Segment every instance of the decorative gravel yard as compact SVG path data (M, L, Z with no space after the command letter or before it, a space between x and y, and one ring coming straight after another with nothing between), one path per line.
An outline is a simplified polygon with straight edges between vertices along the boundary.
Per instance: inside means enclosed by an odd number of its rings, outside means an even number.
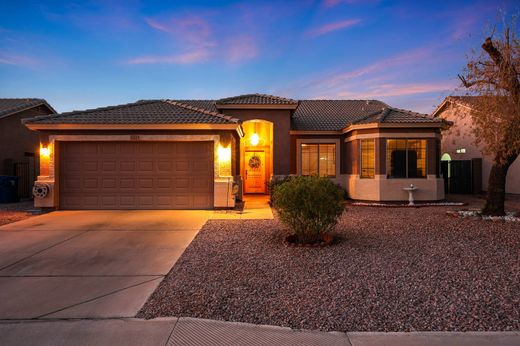
M333 246L321 248L290 248L283 244L285 234L277 220L221 221L214 220L207 223L139 313L137 317L185 316L332 331L420 331L520 330L520 226L516 223L493 222L449 217L445 214L449 207L397 208L349 207L335 231L338 240Z

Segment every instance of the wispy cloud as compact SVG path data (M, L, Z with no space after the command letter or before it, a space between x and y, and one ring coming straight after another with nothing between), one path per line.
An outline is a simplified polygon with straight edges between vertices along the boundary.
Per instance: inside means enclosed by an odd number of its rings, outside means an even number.
M4 65L23 66L28 66L33 67L37 65L38 61L35 59L31 57L26 56L17 54L13 54L0 52L0 64Z
M215 59L221 59L227 62L235 64L255 58L258 54L258 48L254 37L249 34L236 35L235 31L231 36L214 31L214 25L208 20L200 16L193 15L180 18L172 18L165 21L161 21L150 18L145 19L148 26L160 32L167 34L175 41L177 48L180 52L168 55L147 55L131 58L126 62L130 64L186 64L203 63Z
M129 64L137 65L144 64L191 64L204 62L208 60L210 56L207 50L193 51L181 54L165 56L145 56L133 58L128 61Z
M335 31L340 30L354 26L360 23L362 19L349 19L336 22L326 24L312 29L306 35L310 37L315 37L330 33Z
M327 89L337 87L352 80L366 77L382 71L387 71L392 68L401 68L431 58L435 47L433 46L426 46L413 50L404 52L400 54L379 60L365 66L355 69L342 72L338 72L330 73L315 77L300 87L317 87Z
M242 35L231 39L228 44L229 48L226 53L226 60L232 63L236 63L238 62L255 58L258 54L258 49L255 41L253 37L249 35Z
M369 2L379 2L379 0L324 0L322 4L326 7L333 7L343 3L346 4L363 4Z
M443 81L440 82L410 83L389 83L370 86L364 90L354 91L348 90L337 93L337 96L343 98L378 98L404 96L436 92L441 92L454 89L457 85L457 82Z

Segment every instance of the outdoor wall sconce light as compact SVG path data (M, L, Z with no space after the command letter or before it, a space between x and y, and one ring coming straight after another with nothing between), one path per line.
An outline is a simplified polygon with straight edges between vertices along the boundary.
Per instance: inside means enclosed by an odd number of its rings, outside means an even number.
M47 147L43 146L41 147L40 148L40 157L49 157L50 155L50 149Z
M217 151L218 156L219 168L219 175L222 176L231 176L231 147L222 147L220 144Z
M257 146L259 143L259 135L257 133L254 133L251 135L250 142L252 146Z

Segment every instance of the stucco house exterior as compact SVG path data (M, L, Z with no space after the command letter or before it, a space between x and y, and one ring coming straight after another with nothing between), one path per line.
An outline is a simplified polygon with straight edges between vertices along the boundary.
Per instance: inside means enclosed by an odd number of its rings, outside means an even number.
M146 100L124 105L72 112L24 120L25 126L39 133L42 148L41 173L36 184L42 187L42 192L35 200L36 206L63 209L202 209L234 207L238 180L244 193L267 193L266 183L272 178L290 175L315 175L326 176L344 187L352 199L378 201L407 200L407 192L402 189L412 184L418 187L416 200L439 200L444 198L443 180L439 176L440 130L444 125L443 120L426 115L391 107L378 100L294 100L266 94L249 94L217 100Z
M493 161L492 157L483 153L481 146L477 145L473 134L471 131L472 123L472 119L470 114L473 96L451 96L446 98L437 108L432 115L450 122L453 124L448 130L443 132L442 141L442 152L441 156L443 160L470 160L478 158L482 159L482 190L487 191L489 176ZM520 159L517 158L513 164L509 168L506 180L506 193L515 194L520 194Z
M20 175L19 188L19 193L20 197L30 197L30 188L34 179L39 173L39 164L37 164L39 143L39 137L37 133L29 130L21 123L22 119L38 116L44 116L57 113L44 99L30 98L0 98L0 175Z

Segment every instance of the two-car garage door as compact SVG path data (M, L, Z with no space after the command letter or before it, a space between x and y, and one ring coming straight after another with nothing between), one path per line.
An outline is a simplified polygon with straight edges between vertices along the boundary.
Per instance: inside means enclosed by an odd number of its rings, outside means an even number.
M213 142L60 142L59 183L60 209L208 209L213 207L214 173L214 151Z

